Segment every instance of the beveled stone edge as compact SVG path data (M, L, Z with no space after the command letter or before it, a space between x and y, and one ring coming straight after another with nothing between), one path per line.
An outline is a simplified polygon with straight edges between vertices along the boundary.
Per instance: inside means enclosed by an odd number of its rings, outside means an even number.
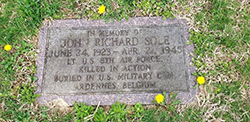
M37 94L42 94L42 84L43 72L45 57L45 50L46 44L47 32L50 27L77 27L110 26L124 26L129 25L127 26L140 25L165 25L177 23L183 25L184 31L185 44L189 38L189 30L185 20L173 19L169 19L163 20L163 17L132 17L127 22L124 18L121 22L116 21L107 23L103 20L92 20L80 19L58 20L54 20L51 22L47 22L45 26L40 29L39 34L38 48L39 52L36 63L37 67L37 72L36 77L38 78L37 83ZM41 95L36 101L40 104L45 104L57 98L61 98L70 105L73 105L73 102L84 102L88 105L97 105L100 101L102 105L109 105L113 104L118 101L123 102L127 104L134 104L140 102L143 104L154 104L150 101L153 101L155 96L160 93L142 93L140 94L121 94L99 95L69 95L65 96L53 95L49 95L45 96ZM190 92L178 92L177 98L182 99L182 104L184 104L193 101L195 96L199 89L194 89L196 82L196 77L190 74L195 71L195 67L190 65L192 57L190 54L194 49L194 47L192 44L186 45L186 63L188 66L187 70L188 76L189 88ZM167 93L168 97L170 93Z

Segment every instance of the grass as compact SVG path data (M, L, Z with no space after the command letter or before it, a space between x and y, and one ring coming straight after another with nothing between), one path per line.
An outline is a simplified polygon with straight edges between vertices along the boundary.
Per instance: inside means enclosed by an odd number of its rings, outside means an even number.
M250 2L246 1L220 0L213 0L209 1L201 0L194 2L182 0L167 1L153 0L101 0L97 1L91 0L84 1L72 0L63 1L59 0L49 1L51 0L0 0L0 45L2 48L0 52L1 65L0 66L0 121L103 121L249 121L250 112L250 106L249 102L250 88L250 28ZM116 103L111 106L88 106L82 103L75 104L74 106L67 109L68 111L37 105L34 99L40 95L35 95L36 78L34 77L36 70L37 40L39 28L41 27L44 20L75 18L96 19L103 19L106 21L121 20L123 18L128 19L136 16L162 16L165 18L172 18L185 19L190 27L190 43L195 44L193 63L196 67L197 71L192 75L205 77L207 83L198 86L200 90L196 97L195 102L185 105L180 105L174 100L169 103L146 106L139 103L132 106L120 103ZM98 8L101 4L106 6L106 12L103 14L98 14ZM4 45L9 44L13 47L10 51L3 50Z

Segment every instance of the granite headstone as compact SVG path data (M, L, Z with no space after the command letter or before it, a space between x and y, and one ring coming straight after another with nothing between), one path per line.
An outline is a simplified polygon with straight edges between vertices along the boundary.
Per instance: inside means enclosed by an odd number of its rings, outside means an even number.
M96 105L100 101L102 105L110 105L117 101L124 102L128 104L134 104L137 102L144 104L149 104L154 100L154 96L165 91L168 93L173 92L177 92L179 97L184 102L192 100L197 90L192 88L195 84L195 78L190 74L194 71L194 67L190 66L191 60L190 54L194 46L185 44L187 43L189 36L187 27L184 20L171 19L165 20L159 17L150 18L150 17L131 18L127 21L123 20L120 22L106 23L102 20L56 20L48 23L40 30L39 37L39 48L40 52L37 61L37 67L38 86L37 93L41 94L37 101L42 104L58 98L64 99L67 103L71 105L75 102L83 102L87 104Z

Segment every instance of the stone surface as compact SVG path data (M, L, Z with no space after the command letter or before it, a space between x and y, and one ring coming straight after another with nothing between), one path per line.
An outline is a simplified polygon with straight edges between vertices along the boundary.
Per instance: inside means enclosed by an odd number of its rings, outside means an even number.
M169 20L163 20L159 17L155 18L143 17L145 18L130 18L128 21L122 20L122 22L106 23L102 20L94 20L90 21L84 20L57 20L49 23L40 30L39 39L39 48L40 52L37 62L37 67L38 86L37 93L41 94L37 101L42 104L58 98L63 98L70 106L75 101L93 105L97 105L99 101L104 105L114 104L117 101L124 102L128 104L133 104L137 102L144 104L149 104L154 100L154 96L165 91L168 93L173 92L178 92L178 96L184 102L192 100L197 90L192 88L195 84L195 78L191 74L195 68L190 66L191 58L190 53L193 49L193 45L186 45L189 36L187 27L184 21L175 19Z

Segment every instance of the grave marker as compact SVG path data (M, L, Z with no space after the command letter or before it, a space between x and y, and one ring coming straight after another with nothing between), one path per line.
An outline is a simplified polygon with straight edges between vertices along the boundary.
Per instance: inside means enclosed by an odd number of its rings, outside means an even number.
M104 105L110 105L117 101L124 102L128 104L133 104L137 102L144 104L149 104L154 100L154 96L165 91L168 93L173 92L178 92L178 97L186 101L192 100L197 90L193 89L195 82L195 78L191 74L195 68L190 66L191 58L190 53L193 49L192 45L186 45L188 38L188 30L184 21L175 19L171 20L162 20L162 18L131 18L127 21L110 23L106 23L102 20L94 20L90 21L84 20L57 20L41 29L39 36L39 48L40 52L37 62L38 70L37 74L38 80L38 88L37 93L42 94L38 99L41 104L45 103L57 98L63 98L70 106L74 101L79 102L84 102L87 104L96 105L99 101Z

